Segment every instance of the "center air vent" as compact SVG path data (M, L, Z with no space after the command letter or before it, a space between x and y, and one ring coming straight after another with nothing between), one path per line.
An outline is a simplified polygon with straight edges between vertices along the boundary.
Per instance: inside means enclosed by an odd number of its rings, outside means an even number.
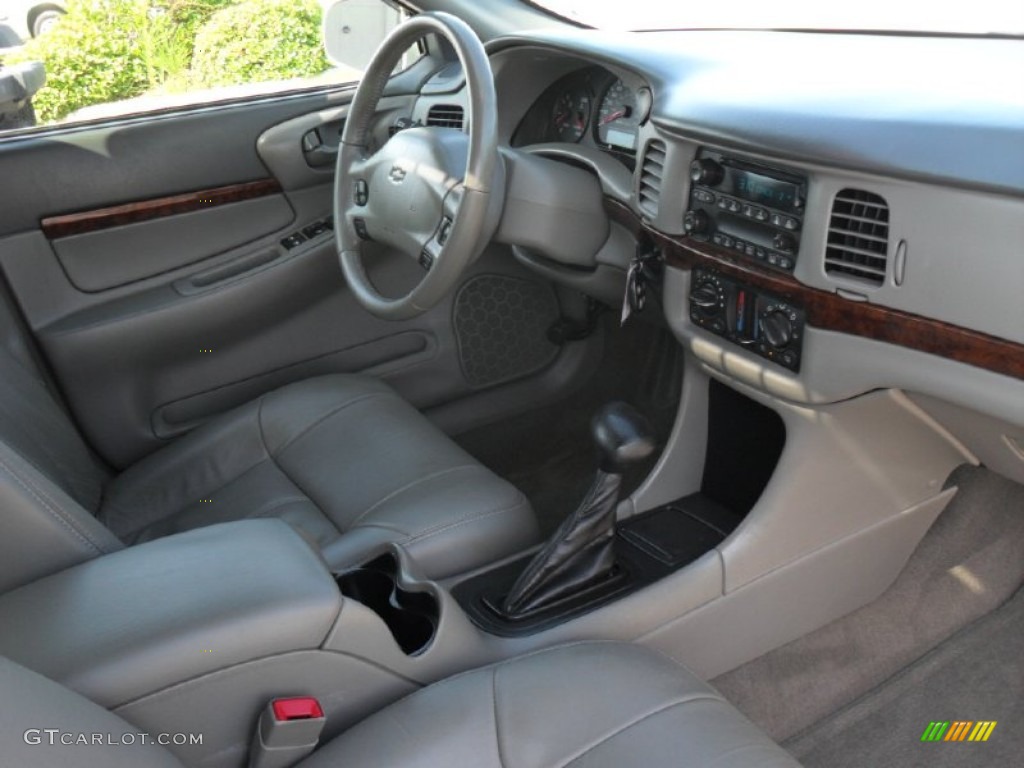
M666 160L666 148L663 141L654 138L646 145L641 166L638 187L638 205L642 212L651 218L656 218L657 214Z
M462 130L464 123L464 110L462 106L458 105L446 105L441 104L430 107L426 122L427 126L447 127Z
M825 263L825 273L853 278L877 286L881 285L885 280L889 229L889 207L881 196L862 190L846 188L836 195L829 224Z

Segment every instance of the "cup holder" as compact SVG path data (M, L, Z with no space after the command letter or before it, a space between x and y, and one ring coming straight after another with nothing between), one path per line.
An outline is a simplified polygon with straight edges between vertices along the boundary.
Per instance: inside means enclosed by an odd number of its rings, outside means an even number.
M392 554L385 554L353 570L338 575L336 579L342 594L361 603L372 610L382 619L400 648L406 655L414 656L424 651L434 636L439 618L439 605L434 596L425 592L410 592L397 585L398 562Z

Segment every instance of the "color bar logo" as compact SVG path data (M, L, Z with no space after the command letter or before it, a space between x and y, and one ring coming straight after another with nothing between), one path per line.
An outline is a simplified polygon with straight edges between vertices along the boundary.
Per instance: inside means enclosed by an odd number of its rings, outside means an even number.
M988 741L998 721L933 721L928 724L921 737L921 742L961 742L965 741L976 742Z

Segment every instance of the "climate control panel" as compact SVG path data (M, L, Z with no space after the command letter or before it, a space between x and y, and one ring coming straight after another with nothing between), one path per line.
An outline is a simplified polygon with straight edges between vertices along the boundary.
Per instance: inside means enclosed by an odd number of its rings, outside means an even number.
M692 273L689 314L692 322L762 357L793 371L799 371L805 323L804 310L786 301L740 283L708 269L695 268Z

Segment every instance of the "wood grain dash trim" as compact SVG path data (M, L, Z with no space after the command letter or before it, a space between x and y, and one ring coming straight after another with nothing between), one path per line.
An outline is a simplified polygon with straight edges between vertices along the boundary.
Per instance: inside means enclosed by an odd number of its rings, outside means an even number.
M713 269L727 276L795 303L805 309L808 324L817 328L858 336L932 354L1019 379L1024 379L1024 344L1019 343L923 316L866 302L851 301L834 293L804 285L789 275L764 269L753 263L735 257L732 252L715 245L685 237L665 234L639 218L630 208L615 200L606 199L605 207L611 218L637 235L645 236L659 246L668 266L686 270L699 266Z
M276 194L282 191L278 182L271 178L220 187L68 214L46 217L40 220L40 227L45 236L51 240L191 212Z

